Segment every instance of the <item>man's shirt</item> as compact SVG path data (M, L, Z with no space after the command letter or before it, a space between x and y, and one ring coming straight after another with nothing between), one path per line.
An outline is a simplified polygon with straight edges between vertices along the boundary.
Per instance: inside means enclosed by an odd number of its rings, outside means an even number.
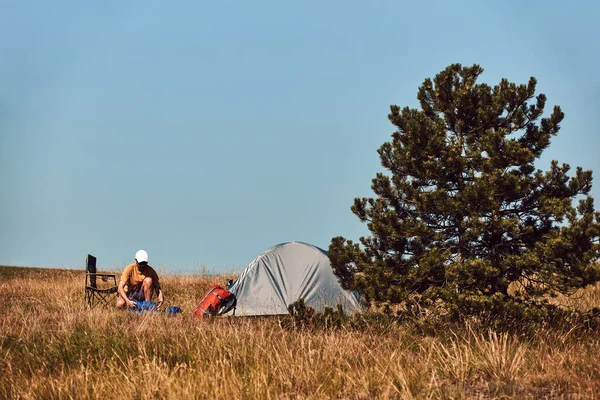
M144 269L142 273L137 266L136 263L134 263L127 266L124 270L121 276L121 281L127 282L126 283L125 291L127 292L133 290L139 290L143 281L147 277L152 278L153 286L158 293L159 285L159 279L157 274L155 270L148 264Z

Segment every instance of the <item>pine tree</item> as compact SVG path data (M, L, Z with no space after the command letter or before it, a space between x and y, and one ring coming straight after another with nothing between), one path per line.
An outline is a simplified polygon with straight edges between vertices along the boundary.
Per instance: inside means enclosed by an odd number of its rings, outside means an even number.
M383 144L378 151L382 165L390 174L378 173L372 181L373 198L356 198L351 210L370 230L371 236L360 238L360 245L342 237L333 238L328 250L334 271L345 289L358 289L368 301L379 305L418 301L422 304L442 303L460 314L489 310L510 301L543 303L543 299L558 293L567 294L600 280L600 270L596 262L599 254L600 220L589 193L592 186L592 172L578 167L573 176L568 176L571 166L552 161L549 171L536 170L534 164L559 130L564 114L557 105L548 118L541 118L546 102L544 93L535 97L536 79L531 77L527 85L516 85L503 78L495 87L476 82L483 70L478 64L468 67L453 63L431 80L426 78L417 92L421 110L392 105L388 118L396 128L391 141ZM578 196L580 200L575 208L572 204Z

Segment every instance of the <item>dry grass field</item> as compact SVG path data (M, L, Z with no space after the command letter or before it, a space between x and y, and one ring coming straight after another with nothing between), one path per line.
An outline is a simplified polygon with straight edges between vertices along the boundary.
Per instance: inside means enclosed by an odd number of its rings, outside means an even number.
M400 323L371 315L362 316L357 323L336 329L298 329L290 326L289 317L271 318L221 318L209 321L194 319L191 313L199 297L213 284L224 282L224 277L204 276L164 276L162 280L167 304L181 306L183 313L173 317L163 314L136 314L105 307L88 310L83 305L84 272L55 270L0 268L0 399L75 399L98 398L141 399L156 398L179 399L467 399L493 398L536 399L542 398L595 399L600 392L600 332L579 327L542 327L526 334L491 331L475 324L451 325L424 331L415 323ZM600 305L600 287L587 289L571 302L582 309Z

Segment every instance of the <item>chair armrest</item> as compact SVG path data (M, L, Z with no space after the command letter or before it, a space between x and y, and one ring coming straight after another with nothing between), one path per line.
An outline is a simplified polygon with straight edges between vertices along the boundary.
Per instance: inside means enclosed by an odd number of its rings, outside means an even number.
M100 278L103 282L108 282L111 277L113 281L115 286L116 286L117 282L116 281L116 274L106 273L94 273L86 272L86 282L88 278L92 280L92 276L95 281L96 278Z
M102 277L116 277L116 274L106 273L87 273L87 275L90 275Z

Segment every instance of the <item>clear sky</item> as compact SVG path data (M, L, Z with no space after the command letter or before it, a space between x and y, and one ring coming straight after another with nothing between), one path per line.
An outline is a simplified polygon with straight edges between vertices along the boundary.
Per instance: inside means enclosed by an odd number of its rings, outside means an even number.
M183 272L239 270L265 249L285 241L304 241L326 249L332 237L341 235L354 240L369 232L349 210L354 197L371 195L371 180L381 169L376 149L389 139L394 127L387 119L390 104L416 107L417 86L452 63L480 64L485 70L479 81L495 85L502 77L525 84L531 75L538 79L538 92L548 95L547 110L558 103L566 114L561 130L537 166L547 170L551 159L594 170L596 181L600 180L600 3L595 1L300 1L42 1L1 1L0 7L0 264L80 268L88 252L97 256L101 267L120 268L132 260L137 249L144 248L159 271ZM591 191L600 209L600 185L598 181Z

